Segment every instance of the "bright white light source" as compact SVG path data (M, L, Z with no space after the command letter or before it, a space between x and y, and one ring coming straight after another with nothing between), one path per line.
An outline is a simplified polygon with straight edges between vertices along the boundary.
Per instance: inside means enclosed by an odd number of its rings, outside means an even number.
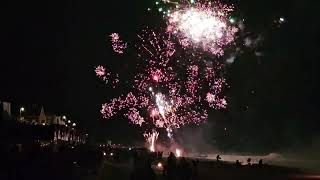
M181 157L181 150L180 149L176 149L176 155L177 157Z
M286 20L282 17L279 18L280 22L284 22Z

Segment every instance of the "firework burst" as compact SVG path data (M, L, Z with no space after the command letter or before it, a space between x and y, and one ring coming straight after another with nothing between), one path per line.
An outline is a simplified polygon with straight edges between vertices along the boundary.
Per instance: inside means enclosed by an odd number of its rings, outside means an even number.
M199 48L214 55L220 56L224 54L223 48L234 41L236 32L239 30L230 24L229 19L229 13L233 10L232 7L220 4L221 3L202 2L198 2L194 4L190 4L182 5L176 8L169 13L167 17L167 32L172 34L176 36L179 40L180 44L185 47L192 47Z
M191 56L187 53L176 52L180 45L174 42L169 34L165 34L157 33L151 30L145 30L142 34L138 35L138 40L137 47L138 57L142 60L137 67L137 72L132 83L132 89L127 95L118 97L102 105L101 112L105 118L111 118L119 112L125 111L124 116L128 118L131 123L141 126L145 125L154 128L162 128L166 130L168 137L172 137L173 130L181 127L186 124L197 124L206 120L208 116L207 109L212 108L220 109L225 107L220 104L226 105L222 95L222 90L225 82L223 77L218 76L221 66L213 66L213 62L209 68L204 61L196 61L202 57ZM105 77L105 68L97 67L96 72L98 77ZM215 97L213 98L208 98L207 93Z

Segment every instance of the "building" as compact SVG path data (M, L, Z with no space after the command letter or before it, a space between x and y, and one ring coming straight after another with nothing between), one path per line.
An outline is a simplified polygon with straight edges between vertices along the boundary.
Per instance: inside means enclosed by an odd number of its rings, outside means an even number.
M23 114L20 110L20 116L18 119L23 123L37 125L66 125L65 119L63 117L65 116L61 116L53 114L46 113L43 106L36 105L32 105L32 106L25 108L23 108Z
M0 111L1 119L10 119L12 115L11 112L11 103L9 102L0 101Z
M53 114L48 113L42 105L31 105L27 106L13 105L13 112L12 110L11 103L0 101L0 113L1 117L0 136L5 137L0 143L9 150L13 147L19 147L19 151L27 151L31 150L34 146L46 148L51 147L54 152L57 147L65 147L71 145L83 144L86 143L88 136L87 134L77 129L76 124L70 120L68 120L66 116ZM6 121L2 121L2 119L7 119Z
M22 124L33 126L35 133L38 134L38 139L47 141L48 140L55 142L61 141L71 143L83 143L86 141L86 137L81 134L76 128L76 123L72 123L71 120L67 120L66 116L47 113L42 105L38 105L32 104L34 105L23 107L23 112L20 111L20 116L17 120Z

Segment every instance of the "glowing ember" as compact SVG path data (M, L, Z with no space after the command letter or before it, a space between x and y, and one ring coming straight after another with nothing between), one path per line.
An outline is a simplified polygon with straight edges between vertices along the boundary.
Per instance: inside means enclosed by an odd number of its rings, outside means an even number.
M158 162L157 166L158 168L162 168L162 163L160 162Z

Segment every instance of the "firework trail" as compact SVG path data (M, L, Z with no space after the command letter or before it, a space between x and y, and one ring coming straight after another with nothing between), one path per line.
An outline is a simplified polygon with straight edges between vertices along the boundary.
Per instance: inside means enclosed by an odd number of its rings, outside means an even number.
M146 133L146 131L143 135L145 138L147 143L148 142L149 144L149 149L151 152L155 152L155 143L158 138L159 133L155 130L152 130L152 133Z

